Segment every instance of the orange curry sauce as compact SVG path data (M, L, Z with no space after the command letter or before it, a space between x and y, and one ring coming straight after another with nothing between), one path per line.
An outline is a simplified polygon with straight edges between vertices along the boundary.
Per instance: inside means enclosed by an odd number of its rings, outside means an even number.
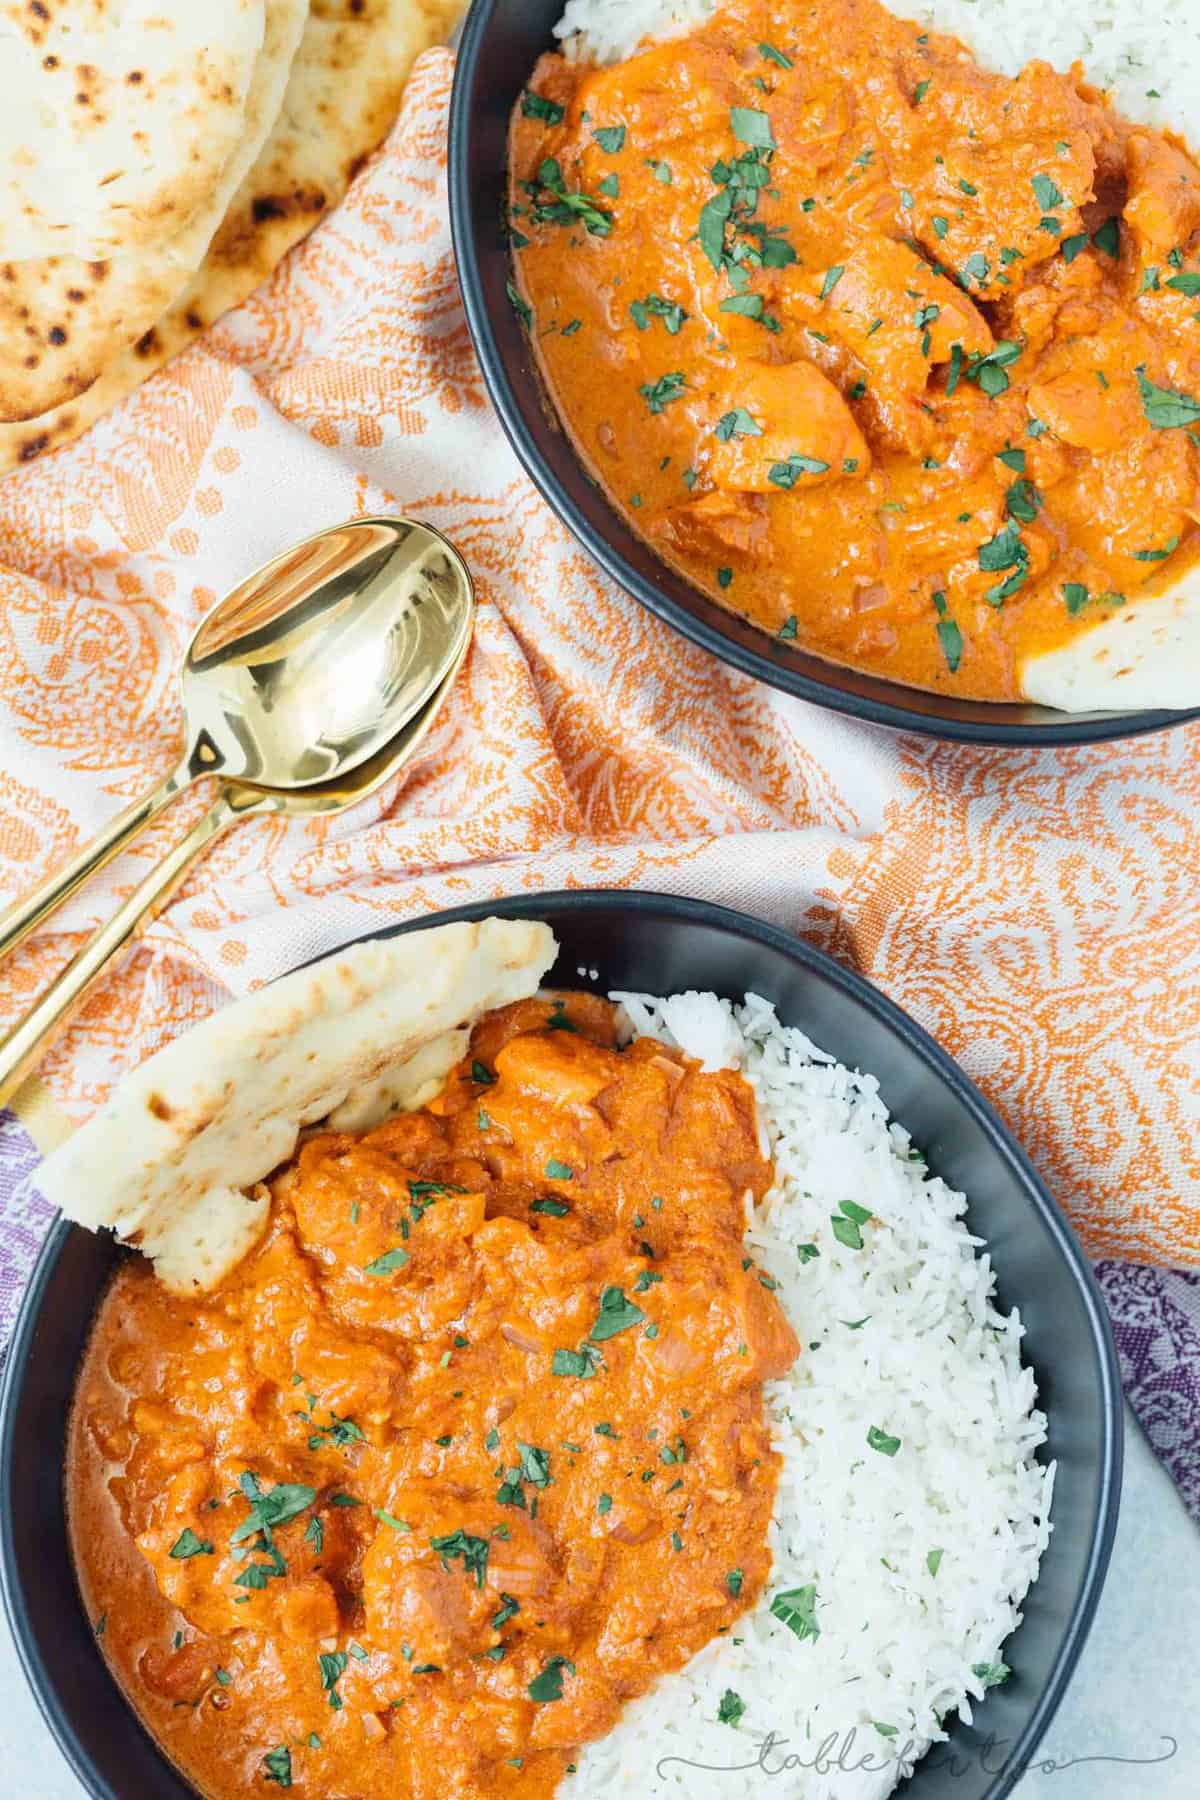
M101 1307L79 1382L69 1450L69 1517L83 1593L111 1667L150 1731L203 1794L225 1797L289 1786L304 1794L381 1800L550 1795L580 1744L609 1730L625 1702L680 1665L756 1600L770 1571L767 1535L778 1471L764 1419L762 1381L789 1368L799 1348L768 1281L742 1253L746 1195L763 1195L772 1171L759 1149L752 1092L735 1072L710 1073L648 1039L618 1052L608 1003L572 994L508 1006L475 1027L468 1058L432 1105L361 1136L314 1134L274 1184L270 1227L261 1245L214 1293L192 1301L171 1296L140 1259L123 1263Z
M1080 78L1035 61L1015 80L983 71L956 39L926 32L868 0L734 0L702 28L603 70L542 57L511 123L510 194L515 296L551 397L587 466L631 526L707 594L789 642L904 683L998 701L1020 697L1023 662L1085 629L1151 582L1173 582L1200 547L1200 167L1169 134L1126 122Z

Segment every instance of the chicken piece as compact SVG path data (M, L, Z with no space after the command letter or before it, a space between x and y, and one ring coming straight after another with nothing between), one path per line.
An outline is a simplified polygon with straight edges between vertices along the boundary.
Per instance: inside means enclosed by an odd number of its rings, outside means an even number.
M1091 335L1060 339L1042 359L1028 393L1029 409L1063 442L1095 454L1109 454L1144 431L1144 410L1135 370L1154 355L1154 343L1129 320L1118 315L1106 329Z
M741 561L752 562L770 554L769 523L765 502L756 495L725 492L717 488L689 503L671 509L652 523L651 534L668 550L675 549L684 554L707 556L719 563L730 553Z
M1164 138L1134 133L1129 138L1127 149L1128 194L1123 217L1133 233L1141 266L1162 263L1172 250L1185 250L1200 225L1200 168L1192 158Z
M328 1320L319 1315L307 1317L296 1339L294 1372L303 1378L293 1384L291 1376L281 1392L284 1408L306 1409L315 1428L334 1417L349 1418L368 1436L398 1416L406 1388L406 1368L397 1355L369 1343L331 1331Z
M412 1647L415 1662L446 1663L487 1650L499 1642L500 1632L492 1621L508 1595L551 1628L563 1612L564 1597L554 1541L548 1530L524 1508L508 1506L415 1482L401 1486L392 1494L387 1514L410 1529L401 1531L382 1521L362 1563L362 1597L366 1634L373 1646L390 1651L400 1662L405 1644ZM502 1513L507 1537L495 1536L498 1512Z
M495 1071L503 1082L513 1083L531 1095L554 1106L571 1107L586 1106L620 1074L616 1053L566 1031L522 1035L508 1042L495 1058Z
M544 1029L553 1022L552 1029L558 1032L568 1028L602 1046L616 1047L615 1010L607 1000L581 992L571 992L560 996L552 993L521 1000L487 1014L472 1030L470 1048L472 1063L478 1062L490 1073L501 1049L511 1038Z
M756 1268L729 1270L727 1265L704 1244L688 1244L655 1261L655 1270L662 1282L654 1288L665 1302L661 1309L666 1324L657 1338L645 1340L638 1347L657 1399L666 1392L672 1405L688 1406L687 1390L712 1378L712 1370L719 1369L722 1383L731 1390L785 1373L799 1355L799 1344L773 1292L762 1284Z
M154 1573L160 1591L199 1631L215 1636L242 1628L305 1635L308 1621L319 1623L321 1636L338 1629L338 1606L329 1578L355 1561L358 1549L357 1529L342 1509L323 1506L315 1490L290 1480L285 1471L279 1483L266 1473L238 1471L243 1481L250 1474L267 1502L279 1486L292 1505L271 1528L271 1546L267 1547L233 1464L206 1465L208 1498L202 1499L191 1483L169 1482L157 1504L155 1521L137 1535L138 1546ZM319 1535L311 1526L319 1518Z
M770 494L783 488L804 487L851 474L862 475L870 468L871 452L851 412L840 393L812 363L802 360L784 364L740 362L728 377L717 434L709 454L708 471L720 489Z
M1019 283L1025 272L1056 255L1062 239L1081 229L1080 208L1093 198L1095 169L1094 137L1102 134L1102 115L1080 98L1072 83L1043 62L1032 62L1010 83L982 85L963 100L947 95L946 103L955 113L947 155L933 164L929 179L920 186L914 228L918 239L937 263L953 268L970 290L990 300L1001 298Z
M663 154L687 144L687 154L704 162L729 144L729 108L739 100L737 75L718 46L695 45L693 55L681 60L673 43L662 42L621 63L592 71L577 85L569 122L583 124L585 129L626 124L628 140L636 144L639 159L653 152ZM599 174L612 169L612 159L601 159ZM586 171L590 152L584 151Z
M904 450L924 450L932 427L921 406L932 367L950 362L956 343L966 354L991 352L995 341L986 321L968 297L905 244L880 237L855 249L840 270L827 272L823 328L848 348L866 371L867 397L888 440Z
M1183 431L1161 431L1133 436L1113 449L1088 459L1071 480L1054 489L1051 501L1055 520L1069 532L1071 541L1110 574L1115 590L1128 594L1165 574L1177 547L1183 559L1189 555L1185 539L1200 511L1200 492L1192 450Z

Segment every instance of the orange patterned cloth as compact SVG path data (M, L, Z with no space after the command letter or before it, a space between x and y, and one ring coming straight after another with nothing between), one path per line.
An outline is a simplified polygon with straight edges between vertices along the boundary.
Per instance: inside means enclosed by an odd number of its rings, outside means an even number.
M1052 751L956 749L847 722L732 673L648 617L594 570L521 473L489 411L457 298L444 195L450 54L438 50L420 61L394 134L339 208L254 297L79 442L0 486L0 895L18 893L170 765L181 729L173 673L195 623L218 595L259 562L321 524L372 510L402 510L437 524L458 542L478 578L478 635L455 698L411 773L345 817L320 823L249 822L223 841L122 967L95 995L43 1070L54 1097L74 1117L91 1111L119 1072L221 1000L377 926L477 897L572 884L632 884L707 896L784 923L872 978L930 1029L999 1105L1095 1254L1200 1265L1200 727L1111 746ZM194 794L0 973L0 1017L11 1019L206 802Z

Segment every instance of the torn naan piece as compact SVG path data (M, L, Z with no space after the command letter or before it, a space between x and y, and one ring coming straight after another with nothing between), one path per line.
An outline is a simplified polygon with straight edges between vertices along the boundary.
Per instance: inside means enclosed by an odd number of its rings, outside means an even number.
M181 1295L210 1290L255 1245L269 1215L265 1179L294 1153L300 1130L319 1121L368 1123L392 1109L420 1104L461 1053L464 1031L482 1013L535 993L557 953L550 927L531 921L490 919L477 923L456 923L351 947L286 977L214 1014L148 1059L121 1081L105 1106L47 1159L37 1176L42 1193L69 1218L93 1230L107 1227L150 1257L164 1285Z

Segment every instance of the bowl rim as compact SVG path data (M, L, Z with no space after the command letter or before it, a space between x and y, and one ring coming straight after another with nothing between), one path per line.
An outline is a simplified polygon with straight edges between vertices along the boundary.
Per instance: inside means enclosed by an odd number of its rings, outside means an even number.
M887 690L886 697L836 686L840 665L829 663L829 683L768 654L766 647L758 651L708 622L632 566L579 506L528 429L485 296L477 235L472 223L474 94L498 0L472 0L457 46L448 133L448 195L453 255L468 328L489 398L511 448L537 490L603 573L654 616L721 661L785 693L864 722L944 740L1012 747L1034 747L1100 743L1164 731L1200 717L1200 708L1069 714L1027 703L957 702L982 709L979 717L943 717L916 704L917 691L859 671L843 671L857 681ZM1024 717L1014 721L1001 715L1043 711L1045 722ZM609 518L622 530L628 529L604 501ZM662 561L664 575L689 585Z
M825 981L903 1042L950 1089L956 1103L971 1115L1040 1217L1074 1281L1087 1316L1095 1358L1102 1414L1097 1453L1098 1501L1084 1573L1053 1657L1050 1673L985 1800L1005 1800L1022 1776L1062 1701L1094 1619L1108 1569L1119 1514L1124 1451L1123 1397L1113 1331L1098 1283L1073 1228L1003 1119L952 1057L925 1028L872 983L805 940L751 914L716 903L652 890L597 887L514 894L476 901L362 934L324 953L331 956L358 943L404 935L445 924L493 916L536 919L546 911L585 915L621 907L633 916L656 914L674 924L699 924L774 951ZM22 1299L0 1382L0 1592L21 1667L46 1724L76 1777L96 1800L123 1800L95 1770L71 1722L58 1687L34 1641L15 1554L10 1494L14 1451L16 1404L38 1330L45 1292L70 1236L85 1229L59 1216L47 1235ZM114 1695L147 1730L113 1678Z

